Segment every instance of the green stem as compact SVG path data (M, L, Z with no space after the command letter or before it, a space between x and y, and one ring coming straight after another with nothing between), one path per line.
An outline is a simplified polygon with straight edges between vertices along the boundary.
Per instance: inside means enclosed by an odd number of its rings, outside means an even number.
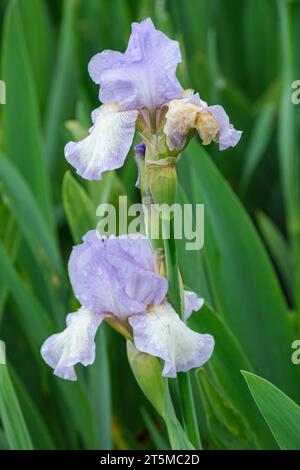
M147 217L148 235L154 250L164 248L167 276L169 283L169 292L168 296L169 300L178 314L183 318L184 310L184 299L178 266L174 228L174 219L171 214L166 219L164 214L161 214L161 227L163 235L159 240L151 240L151 226L154 222L151 218L151 212L149 212ZM169 166L153 167L153 162L154 158L150 153L150 159L146 149L146 160L152 161L152 166L146 168L144 160L139 161L141 187L141 193L142 197L150 197L150 203L153 199L156 204L162 203L172 205L175 199L176 183L176 172L173 161L169 162ZM187 435L192 445L197 449L201 449L201 442L193 397L191 381L188 373L178 375L178 383L184 427Z
M193 395L192 388L190 373L186 372L187 373L179 373L177 378L179 390L182 413L184 425L185 430L190 441L196 449L202 450L202 445L200 436Z
M202 449L201 441L194 402L191 381L189 373L178 373L178 383L183 421L185 430L190 441L196 449ZM172 217L170 221L163 221L163 232L165 224L170 224L170 238L168 239L164 238L165 253L167 276L169 283L169 299L174 308L182 317L184 308L184 303L182 300L178 265L176 247L176 242L174 238L174 221Z
M169 291L168 295L171 303L178 314L183 318L183 313L184 307L183 300L181 294L181 290L179 274L177 255L176 248L176 243L174 237L174 219L172 218L169 220L163 220L162 223L163 236L165 259L166 262L167 278L169 282ZM168 233L168 226L170 227L169 232L170 238L168 239L166 238Z

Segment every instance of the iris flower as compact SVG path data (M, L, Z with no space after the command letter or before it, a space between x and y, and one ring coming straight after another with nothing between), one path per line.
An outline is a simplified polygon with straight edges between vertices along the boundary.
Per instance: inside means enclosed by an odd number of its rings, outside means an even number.
M101 179L103 172L122 167L129 151L137 128L144 139L144 133L160 134L165 140L169 151L181 151L187 136L192 131L197 130L205 145L212 140L218 141L221 150L234 145L239 141L241 133L233 128L222 106L209 106L196 95L191 92L185 92L176 77L176 67L182 61L178 42L170 39L163 33L156 30L150 18L142 22L132 24L132 31L125 53L107 50L94 56L90 62L88 67L91 78L100 86L99 99L103 104L92 113L92 126L87 137L79 142L69 142L65 148L65 156L69 163L76 168L78 174L89 180Z
M86 366L93 363L95 359L95 333L103 320L113 320L123 327L133 339L136 348L140 351L159 357L164 361L163 376L175 378L178 371L185 371L203 365L211 356L214 346L213 337L208 334L199 334L188 328L185 322L192 312L202 307L203 301L194 292L185 292L185 321L182 321L173 308L167 301L168 281L155 272L155 260L148 239L138 235L101 239L97 231L93 230L84 235L82 244L74 247L69 260L69 274L74 293L81 305L77 312L69 314L66 319L67 327L63 332L51 336L46 340L41 349L42 356L46 363L54 369L54 374L65 379L76 380L75 364L80 363Z

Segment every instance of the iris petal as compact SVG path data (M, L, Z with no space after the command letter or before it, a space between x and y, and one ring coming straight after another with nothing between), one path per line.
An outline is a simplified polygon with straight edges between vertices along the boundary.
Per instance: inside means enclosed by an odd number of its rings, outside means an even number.
M141 351L159 357L165 361L163 372L163 376L168 377L176 377L177 371L185 372L193 368L202 366L209 359L212 354L214 346L214 340L212 336L208 334L200 334L193 331L187 327L174 310L166 301L164 304L156 306L151 309L145 314L130 316L129 322L133 329L133 335L136 348Z
M80 363L86 366L93 363L95 359L95 346L94 337L99 326L104 317L102 315L96 314L82 307L78 312L69 314L66 319L67 327L63 332L50 336L44 343L41 349L41 354L46 363L54 369L54 374L62 378L74 381L77 379L74 367L76 363Z
M220 129L217 138L214 140L219 143L219 149L224 150L230 147L234 147L239 141L242 135L242 131L237 131L230 122L228 116L223 107L219 105L209 106L207 109L212 113L214 117L217 121Z
M201 138L204 146L209 144L212 140L219 143L220 150L224 150L229 147L233 147L239 142L242 132L236 130L230 122L228 116L223 107L218 105L212 106L207 106L207 103L201 100L198 93L193 94L188 90L183 94L181 99L172 100L167 104L168 108L166 115L166 121L164 127L164 132L166 136L168 146L170 150L180 150L184 147L188 133L193 129L197 130Z
M192 312L200 310L204 304L204 300L203 298L199 298L195 292L191 291L184 291L184 297L185 309L184 316L185 322L189 318L192 313Z
M178 42L171 40L163 33L156 30L150 18L140 23L133 23L131 34L127 49L124 54L113 51L105 51L94 56L89 64L89 72L93 80L100 85L100 100L104 103L116 102L124 109L139 109L145 107L152 111L158 106L170 100L181 96L182 88L176 77L176 67L182 61Z
M128 153L133 140L135 129L135 123L138 113L137 111L121 111L117 105L110 104L102 106L93 112L92 117L94 124L90 131L89 136L79 142L69 142L65 148L65 156L67 160L77 171L79 175L89 180L102 179L102 172L118 168L122 166Z
M132 313L144 313L148 305L152 305L162 302L168 290L168 283L164 278L156 274L154 270L154 260L148 240L142 236L126 237L113 237L102 240L96 231L90 231L83 238L83 243L73 248L69 263L69 275L75 295L83 306L99 313L110 313L121 319L125 319Z

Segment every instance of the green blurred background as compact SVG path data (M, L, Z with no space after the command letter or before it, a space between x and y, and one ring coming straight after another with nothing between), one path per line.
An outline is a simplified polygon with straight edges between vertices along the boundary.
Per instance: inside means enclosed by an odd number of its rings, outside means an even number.
M128 158L124 167L116 173L107 174L102 182L90 183L77 178L64 159L63 146L71 139L82 138L90 124L90 112L98 106L98 88L88 76L87 64L94 54L105 49L125 50L130 32L130 23L151 16L157 28L180 42L183 60L177 72L184 87L195 89L208 104L223 104L235 128L243 130L242 139L236 148L221 152L212 144L207 150L221 175L215 176L210 162L201 169L201 154L194 167L193 156L183 156L178 169L179 179L188 199L208 205L214 200L208 214L211 224L204 256L212 260L210 266L201 258L180 258L186 283L207 298L206 288L212 292L210 302L217 311L223 311L226 334L220 335L228 345L235 334L251 363L253 354L253 367L230 363L224 373L220 365L233 354L235 344L219 352L221 358L213 371L199 373L197 401L205 448L272 448L276 445L258 413L255 424L242 410L254 406L249 395L243 405L232 397L222 381L231 367L237 375L230 384L242 395L249 394L238 372L242 367L260 374L272 381L293 398L299 400L299 373L283 361L279 367L281 345L273 341L287 328L294 327L294 335L288 336L283 356L289 358L289 338L297 337L295 310L300 301L299 273L300 259L299 110L291 101L291 83L299 78L300 3L293 0L21 0L0 0L1 54L0 79L6 82L6 104L0 105L0 130L1 148L0 173L0 338L6 341L8 366L0 366L0 448L119 448L168 448L169 444L163 422L146 401L135 382L127 361L125 343L112 329L102 327L97 336L97 360L89 369L78 368L79 383L66 383L54 377L39 355L39 348L46 337L64 324L65 315L76 308L66 272L66 263L72 246L87 229L96 226L95 208L99 202L116 202L118 195L127 194L132 202L140 197L134 186L137 173L133 158ZM249 330L250 339L237 321L240 309L253 318L253 331ZM233 298L232 315L225 316L230 298L222 298L223 291L240 292L241 302ZM200 174L199 193L191 194L190 169ZM215 286L204 287L210 269L216 273ZM249 223L247 211L265 245L265 251ZM221 327L217 323L204 326L215 336ZM217 271L223 259L222 242L229 248L224 257L226 267ZM228 184L238 197L244 210L231 192L226 203ZM213 219L228 218L217 229ZM297 376L289 385L284 373ZM264 365L264 345L271 362ZM229 216L236 211L235 225ZM280 312L277 317L274 309L278 304ZM189 153L197 150L194 142ZM285 315L284 326L278 321Z

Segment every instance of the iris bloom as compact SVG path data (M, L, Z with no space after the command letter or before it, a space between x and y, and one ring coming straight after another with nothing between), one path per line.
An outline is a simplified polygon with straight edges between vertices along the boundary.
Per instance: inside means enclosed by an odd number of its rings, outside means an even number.
M164 361L163 376L175 377L177 371L185 371L203 365L211 356L214 346L213 337L207 334L199 334L188 328L165 298L168 290L168 281L155 272L155 261L148 240L142 236L111 238L101 239L97 231L93 230L84 235L82 244L74 247L69 260L69 275L74 292L82 307L78 311L67 316L67 327L63 332L50 336L42 346L41 353L46 363L54 369L54 374L65 379L76 380L75 364L80 363L86 366L93 363L95 358L95 346L94 337L99 326L104 319L114 321L123 326L133 338L137 350L159 357ZM185 292L185 321L194 310L199 310L203 303L194 292Z
M205 145L213 140L218 142L221 150L236 145L242 133L234 129L221 105L210 107L191 92L185 92L176 77L176 67L182 61L178 42L170 39L155 28L150 18L142 22L132 24L132 31L127 48L124 53L106 50L93 57L89 64L89 73L94 82L100 86L99 99L103 104L92 113L92 125L88 137L79 142L69 142L65 148L65 156L69 163L76 168L78 174L87 179L101 179L103 172L121 167L123 165L132 143L136 127L140 132L143 139L149 141L149 135L155 135L166 141L166 150L178 152L183 148L187 136L194 130L198 131Z

